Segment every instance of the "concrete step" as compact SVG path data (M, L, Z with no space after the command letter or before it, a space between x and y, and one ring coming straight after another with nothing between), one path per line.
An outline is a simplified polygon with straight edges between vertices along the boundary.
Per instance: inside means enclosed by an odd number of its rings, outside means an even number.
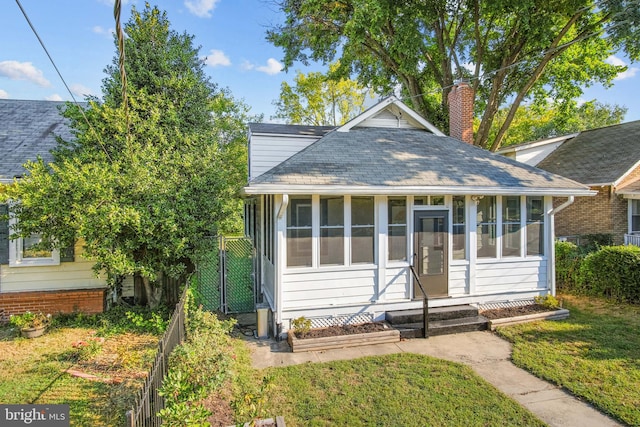
M433 336L451 334L466 332L487 330L489 326L488 319L482 316L476 315L477 316L464 317L460 318L430 321L428 325L429 331L429 336ZM423 322L416 322L414 323L396 324L391 326L400 331L400 336L405 339L416 338L423 338Z
M430 321L436 321L468 317L473 317L478 315L478 309L468 305L459 305L455 306L430 308L428 315ZM385 317L388 322L393 325L416 323L421 323L423 320L423 309L413 309L411 310L402 310L386 312Z

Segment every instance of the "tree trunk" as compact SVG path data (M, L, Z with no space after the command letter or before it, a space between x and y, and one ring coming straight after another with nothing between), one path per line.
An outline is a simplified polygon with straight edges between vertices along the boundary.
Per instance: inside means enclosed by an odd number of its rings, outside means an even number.
M152 309L156 308L160 305L162 294L162 286L156 286L152 283L148 277L142 276L141 280L142 280L146 297L148 307Z

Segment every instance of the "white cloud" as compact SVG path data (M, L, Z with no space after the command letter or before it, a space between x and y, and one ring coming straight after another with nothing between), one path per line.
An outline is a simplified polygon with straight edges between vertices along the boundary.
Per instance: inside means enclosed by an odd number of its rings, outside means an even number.
M628 66L627 70L620 73L613 79L616 80L622 80L634 77L640 70L640 68L634 67L629 67L627 63L626 63L621 59L613 55L611 55L604 61L610 64L616 66Z
M9 99L9 94L5 91L1 89L0 90L0 99Z
M12 80L25 80L33 82L42 87L50 87L51 83L45 78L41 70L35 68L31 62L5 61L0 61L0 76L5 76Z
M72 84L70 87L71 92L75 95L80 97L84 97L90 95L94 95L94 94L91 89L81 84L75 83L77 84Z
M255 68L255 65L250 62L251 61L245 60L244 60L240 66L241 69L245 71L247 71L251 70Z
M267 61L267 65L263 66L260 66L256 67L256 70L263 72L270 75L274 75L277 74L281 72L283 67L283 64L273 58L269 58Z
M63 101L63 98L58 94L53 94L44 98L46 99L44 100L51 101Z
M211 67L222 66L228 66L232 64L228 56L224 52L220 50L212 49L205 59L205 63Z
M108 36L110 37L110 36L116 32L113 28L104 28L100 26L93 26L92 31L96 34Z
M185 0L184 4L191 13L199 17L211 17L211 12L215 7L219 0Z

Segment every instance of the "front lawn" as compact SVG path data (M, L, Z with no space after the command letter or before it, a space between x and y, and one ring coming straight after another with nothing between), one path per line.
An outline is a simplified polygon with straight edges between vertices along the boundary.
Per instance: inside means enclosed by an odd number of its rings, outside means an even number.
M356 426L384 425L411 426L493 426L540 426L545 425L528 411L476 375L466 366L421 355L402 353L397 354L317 364L306 364L266 370L271 382L271 388L265 395L264 412L270 416L283 415L288 426L327 426L331 425Z
M640 426L640 305L616 304L603 299L562 295L565 305L571 312L570 318L563 321L539 322L498 329L498 333L514 343L512 360L515 364L530 371L536 375L568 389L575 395L585 399L601 410L630 425Z
M123 425L125 411L129 409L155 354L159 337L157 333L144 332L133 326L133 330L109 323L107 315L66 319L63 323L55 322L43 336L33 339L19 338L19 332L9 325L0 325L0 404L69 404L71 425ZM89 376L89 379L71 375L69 369L80 375Z

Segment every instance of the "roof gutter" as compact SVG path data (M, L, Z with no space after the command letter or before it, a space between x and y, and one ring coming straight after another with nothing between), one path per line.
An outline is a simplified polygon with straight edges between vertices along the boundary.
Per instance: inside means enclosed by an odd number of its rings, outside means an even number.
M555 214L561 211L570 205L574 203L575 197L570 195L565 202L555 208L552 209L547 212L547 217L549 218L550 226L549 240L548 247L549 258L548 266L549 288L551 295L556 296L555 263Z

